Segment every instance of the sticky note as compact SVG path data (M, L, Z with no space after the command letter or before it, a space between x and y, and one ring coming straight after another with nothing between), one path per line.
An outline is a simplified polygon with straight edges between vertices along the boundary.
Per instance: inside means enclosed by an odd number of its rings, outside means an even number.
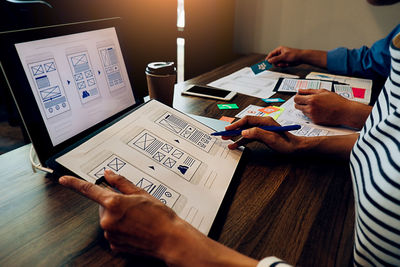
M246 115L253 116L262 116L265 114L262 112L258 110L264 107L254 105L250 105L244 109L239 113L235 115L235 117L240 118L242 118L246 116Z
M272 67L272 64L271 64L266 60L263 61L258 63L252 66L251 67L252 70L254 74L257 74L269 69Z
M217 104L218 108L222 110L227 109L237 109L240 108L236 105L238 104Z
M352 87L353 95L356 98L362 98L362 100L365 96L365 93L366 89L362 88L358 88Z
M218 120L225 121L231 123L235 120L235 118L224 116L223 116Z
M277 120L282 113L283 113L285 109L281 107L277 107L280 109L278 111L268 114L264 114L264 117L268 116L273 118L273 119Z
M280 108L278 107L272 106L268 106L270 107L266 107L258 110L264 113L269 114L280 110Z
M284 102L286 101L280 98L265 98L261 100L265 101L263 102L270 103L275 103Z

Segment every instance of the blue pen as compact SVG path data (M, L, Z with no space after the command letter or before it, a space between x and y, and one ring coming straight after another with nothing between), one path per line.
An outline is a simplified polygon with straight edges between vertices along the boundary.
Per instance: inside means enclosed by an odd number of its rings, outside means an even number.
M297 130L301 128L301 126L299 125L290 125L286 126L252 126L236 130L233 130L223 131L211 133L211 135L216 136L231 136L240 135L243 130L255 127L261 128L261 129L274 132L279 132Z

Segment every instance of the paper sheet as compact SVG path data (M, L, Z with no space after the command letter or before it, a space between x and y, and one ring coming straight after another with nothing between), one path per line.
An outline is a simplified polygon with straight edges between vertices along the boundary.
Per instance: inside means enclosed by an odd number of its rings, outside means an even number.
M348 90L350 89L345 90L341 87L339 92L335 91L340 95L351 100L356 101L367 104L369 104L371 98L372 84L372 80L345 76L322 73L316 72L312 72L306 76L307 79L319 79L335 81L341 83L348 84L350 87L355 89L355 91L359 91L361 89L365 90L365 93L361 96L358 97L356 93L355 97L353 93L354 90ZM351 93L348 92L351 91Z
M253 72L250 67L246 67L242 69L229 75L210 83L207 85L215 87L233 91L243 94L252 96L260 98L268 98L274 94L273 90L277 82L280 77L293 78L298 78L298 76L275 72L269 71L264 71L256 75Z
M56 161L86 180L93 183L104 174L104 169L109 169L125 177L171 208L182 218L204 233L208 233L232 178L242 153L240 150L228 150L227 145L232 141L226 141L209 135L214 130L179 112L156 101L150 101L126 117L68 153L60 157Z
M284 78L279 86L276 91L279 92L284 92L297 93L299 89L325 89L331 91L332 87L332 82L330 81L313 80L301 79L296 79Z
M284 110L277 120L277 122L284 126L286 125L299 124L303 127L296 131L291 131L292 134L300 136L317 136L338 135L349 134L357 132L348 128L340 127L335 127L321 126L313 123L310 118L306 116L299 110L294 107L294 97L292 97L281 106Z

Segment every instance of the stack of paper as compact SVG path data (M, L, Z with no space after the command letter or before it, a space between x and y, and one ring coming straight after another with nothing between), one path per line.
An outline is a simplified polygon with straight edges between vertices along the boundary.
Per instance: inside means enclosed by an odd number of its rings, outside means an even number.
M229 75L210 83L207 85L228 90L237 92L243 94L252 96L260 98L268 98L274 94L273 90L279 78L285 77L286 78L298 78L298 76L287 74L270 71L267 70L257 74L255 74L250 67L246 67L242 69Z

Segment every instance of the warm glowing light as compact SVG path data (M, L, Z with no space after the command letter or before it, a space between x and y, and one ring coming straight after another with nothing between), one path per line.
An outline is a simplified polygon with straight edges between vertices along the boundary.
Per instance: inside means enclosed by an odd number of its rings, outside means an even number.
M183 29L185 26L185 15L184 4L184 0L176 0L178 1L177 12L177 25L178 29L184 30Z
M184 80L184 57L185 43L185 39L183 38L177 38L177 82L183 82Z

